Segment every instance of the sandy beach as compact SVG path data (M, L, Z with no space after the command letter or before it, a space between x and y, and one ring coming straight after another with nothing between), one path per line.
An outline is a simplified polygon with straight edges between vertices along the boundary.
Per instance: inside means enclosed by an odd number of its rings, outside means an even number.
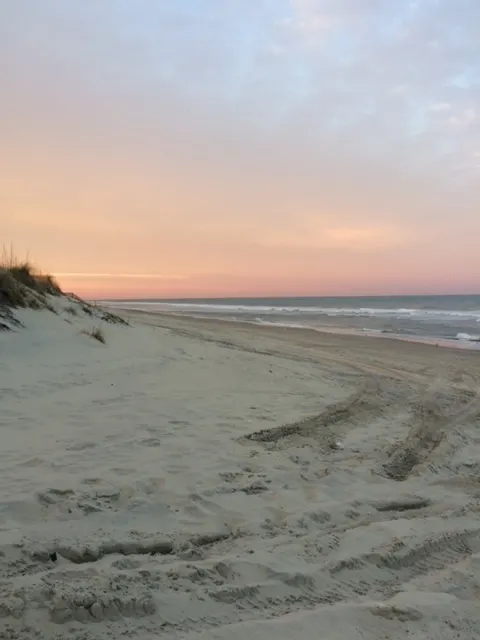
M105 640L109 639L286 640L474 639L480 637L480 353L396 341L128 312L131 327L102 324L106 345L80 333L93 325L80 306L73 315L59 298L54 311L18 311L24 327L0 334L0 466L0 637L7 639Z

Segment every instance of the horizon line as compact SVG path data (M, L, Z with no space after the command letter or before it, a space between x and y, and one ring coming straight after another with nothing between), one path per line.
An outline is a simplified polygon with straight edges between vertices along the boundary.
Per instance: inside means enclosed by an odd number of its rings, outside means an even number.
M107 302L116 301L120 302L141 301L160 301L183 300L225 300L254 299L275 300L273 299L326 298L340 299L349 298L382 298L421 297L444 297L471 296L480 297L480 292L476 293L472 292L466 293L453 293L415 293L353 294L317 295L296 295L292 294L284 295L256 295L198 296L193 297L189 296L174 297L128 297L96 298L94 299Z

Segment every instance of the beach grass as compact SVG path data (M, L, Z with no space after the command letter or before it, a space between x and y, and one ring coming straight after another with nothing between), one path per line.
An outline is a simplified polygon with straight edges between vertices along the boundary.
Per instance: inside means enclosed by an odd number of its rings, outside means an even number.
M125 326L129 326L128 321L104 309L95 303L90 303L73 294L68 294L63 291L53 275L46 273L37 267L28 257L20 259L12 246L4 246L0 251L0 329L7 329L14 325L20 326L21 322L14 314L15 309L24 309L47 310L58 315L60 307L54 299L63 297L65 304L62 309L70 318L63 317L65 321L71 321L74 317L84 315L99 322ZM102 329L97 327L83 333L106 345L105 336Z
M106 338L104 333L102 329L98 327L96 327L89 330L85 329L81 331L81 334L89 337L103 344L106 344Z
M28 256L24 259L19 259L12 247L3 246L0 258L0 304L7 306L39 309L46 307L45 295L58 296L63 295L60 286L52 275L44 273L34 265Z
M63 310L70 315L75 316L79 315L78 314L78 310L75 306L71 305L68 306Z

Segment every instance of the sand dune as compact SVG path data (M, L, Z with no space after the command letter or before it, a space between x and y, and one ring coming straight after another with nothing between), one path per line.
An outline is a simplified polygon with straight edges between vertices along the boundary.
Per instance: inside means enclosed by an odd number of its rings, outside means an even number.
M52 638L82 640L114 638L263 639L476 638L480 637L480 361L479 354L396 342L133 313L131 327L104 325L106 346L79 332L92 328L92 319L79 308L76 315L67 312L60 297L55 311L23 311L18 314L25 327L0 335L0 637L9 639Z

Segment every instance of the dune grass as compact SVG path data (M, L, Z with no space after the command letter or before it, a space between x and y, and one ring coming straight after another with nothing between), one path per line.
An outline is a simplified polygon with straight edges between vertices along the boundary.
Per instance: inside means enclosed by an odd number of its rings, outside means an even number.
M28 257L22 260L18 258L11 246L7 249L4 245L0 257L0 304L11 307L36 308L45 308L45 296L49 295L56 296L62 295L61 288L52 275L46 274L37 269Z
M103 344L106 344L106 338L104 333L102 329L98 327L87 330L85 329L81 331L81 335L85 335L93 339L94 339Z
M77 316L78 315L78 311L76 307L72 305L68 305L70 306L65 307L64 311L68 314L73 316Z
M71 323L74 317L85 315L96 321L125 326L129 326L128 322L122 318L94 304L88 303L76 295L64 293L53 276L43 272L35 266L28 256L24 259L19 259L12 246L8 247L4 245L0 252L0 329L7 329L14 325L21 326L21 322L17 319L12 310L23 308L47 310L58 315L57 305L51 297L63 297L65 301L70 303L62 309L70 318L64 317L65 321ZM90 330L81 332L106 345L105 336L102 329L97 327Z

